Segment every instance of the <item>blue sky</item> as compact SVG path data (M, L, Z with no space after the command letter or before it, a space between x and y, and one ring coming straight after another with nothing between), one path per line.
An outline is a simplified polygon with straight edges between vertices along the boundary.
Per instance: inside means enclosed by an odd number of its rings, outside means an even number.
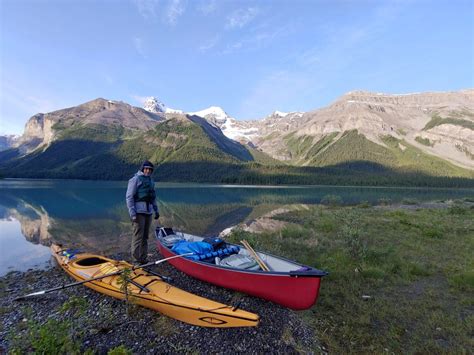
M308 111L325 106L346 92L359 89L390 93L405 93L427 91L448 91L474 87L474 21L473 2L469 0L434 1L330 0L221 1L205 0L0 0L1 44L0 133L21 133L28 118L38 112L47 112L76 105L99 97L124 101L140 107L143 96L156 96L169 107L190 111L198 111L212 105L222 106L231 116L241 119L260 118L274 111Z

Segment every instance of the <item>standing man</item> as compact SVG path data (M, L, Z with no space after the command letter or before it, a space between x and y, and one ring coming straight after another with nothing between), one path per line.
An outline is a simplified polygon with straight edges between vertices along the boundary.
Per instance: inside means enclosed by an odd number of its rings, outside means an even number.
M153 179L150 177L153 172L154 166L151 162L145 161L142 165L140 170L129 180L126 195L126 202L134 230L131 246L131 253L134 264L143 264L147 263L148 245L148 239L152 216L154 211L154 219L157 220L159 216Z

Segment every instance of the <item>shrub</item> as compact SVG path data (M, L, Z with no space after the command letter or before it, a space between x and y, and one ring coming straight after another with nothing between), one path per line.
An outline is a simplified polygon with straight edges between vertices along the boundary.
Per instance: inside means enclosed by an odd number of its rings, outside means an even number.
M76 315L82 314L87 308L88 302L83 298L75 296L71 296L68 300L64 302L60 309L60 312L65 313L71 310L73 310Z
M71 334L72 330L72 326L70 322L66 321L59 321L54 319L50 319L45 323L41 325L34 322L29 322L27 330L27 334L21 337L14 337L12 340L12 353L17 354L27 353L31 352L39 354L80 354L80 336L77 334Z
M320 203L324 205L327 205L331 207L334 207L342 205L342 199L341 197L337 195L333 195L329 194L330 195L326 195L322 198Z
M159 334L162 336L166 336L164 337L170 336L178 332L178 329L174 320L165 316L160 316L153 322L153 327L157 334Z
M449 278L449 282L451 286L463 291L474 290L474 271L466 271L466 272L454 274Z
M418 136L414 139L418 142L426 146L432 146L435 144L433 143L427 138L423 138L419 136Z
M467 214L468 210L467 208L460 203L456 203L449 207L449 213L453 215L463 215Z
M336 225L334 221L328 218L322 217L324 218L321 218L318 224L318 229L319 229L323 232L329 233L334 231L336 229Z
M422 235L425 237L436 239L438 239L442 238L443 234L442 231L434 227L428 227L422 231Z
M391 198L383 197L379 199L378 202L379 205L386 206L390 205L392 202Z
M123 345L121 345L119 346L109 350L107 354L110 355L131 355L134 353L130 350L128 349Z
M281 232L281 236L284 238L293 239L298 239L305 238L309 237L308 232L308 231L301 227L297 225L288 225L283 228Z
M362 239L358 228L351 225L347 225L342 227L341 235L344 240L345 245L347 253L355 260L361 261L366 258L367 252L367 245Z
M401 203L405 205L417 205L419 202L415 199L409 198L406 198L402 199Z
M359 208L370 208L371 206L370 202L368 201L361 201L358 205Z

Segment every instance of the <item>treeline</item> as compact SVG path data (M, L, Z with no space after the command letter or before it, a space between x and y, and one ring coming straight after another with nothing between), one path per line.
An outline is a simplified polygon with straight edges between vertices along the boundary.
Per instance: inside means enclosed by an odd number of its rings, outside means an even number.
M154 176L157 181L235 184L262 185L332 185L355 186L394 186L427 187L474 187L474 179L454 177L437 177L415 172L398 172L390 170L384 170L364 172L342 167L323 168L282 166L266 166L255 163L244 163L238 164L220 163L209 161L189 161L187 162L168 162L157 165ZM110 154L103 154L85 161L78 167L64 167L60 169L51 169L26 170L11 172L1 170L0 174L8 177L101 180L125 180L131 177L138 169L139 165L125 162ZM349 162L347 166L352 166Z
M135 173L144 159L149 159L157 165L155 176L158 181L262 185L320 185L397 186L464 187L474 187L474 174L467 170L455 167L435 158L421 159L418 151L409 147L402 153L398 148L399 140L386 140L387 148L376 145L354 132L350 132L324 152L325 157L318 167L284 165L261 152L250 149L254 161L243 161L236 158L241 152L233 153L234 146L230 145L223 151L219 146L221 137L211 137L214 132L204 130L195 122L170 119L159 124L157 128L137 135L119 128L111 128L103 126L71 127L63 132L62 139L52 142L46 149L42 148L23 157L18 157L18 149L0 153L0 177L105 180L127 180ZM308 139L303 139L302 146L295 145L294 152L308 151ZM321 149L329 143L329 138L316 148ZM404 160L405 164L401 167L394 162ZM348 153L348 146L357 153ZM386 154L389 150L398 156Z

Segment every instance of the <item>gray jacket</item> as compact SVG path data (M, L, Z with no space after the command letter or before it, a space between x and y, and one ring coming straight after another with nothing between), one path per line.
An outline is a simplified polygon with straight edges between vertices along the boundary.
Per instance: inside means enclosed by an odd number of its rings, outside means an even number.
M128 181L128 185L126 195L126 202L129 214L131 218L135 217L137 213L146 214L152 214L153 212L158 213L158 208L156 203L156 199L149 203L142 201L136 202L135 197L137 189L141 182L137 176L144 175L142 171L139 171ZM153 189L154 187L154 182L152 179Z

